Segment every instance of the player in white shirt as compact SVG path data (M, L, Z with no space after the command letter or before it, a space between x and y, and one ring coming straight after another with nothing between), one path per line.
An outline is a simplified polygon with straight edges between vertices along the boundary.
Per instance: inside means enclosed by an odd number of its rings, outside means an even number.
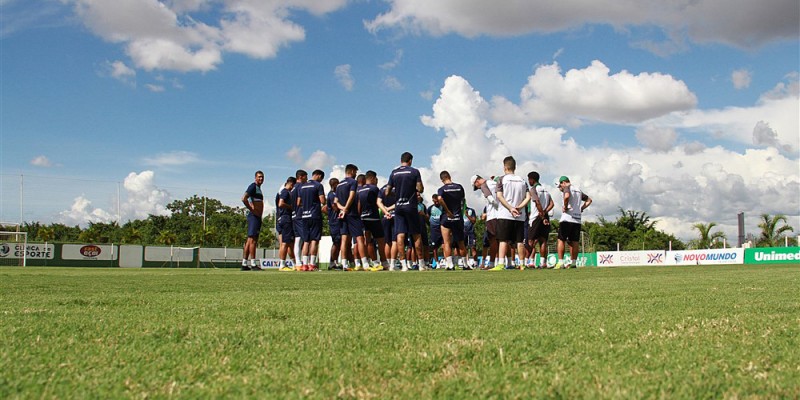
M559 188L563 195L562 213L560 218L558 234L558 260L557 268L563 267L575 268L579 250L579 244L581 228L581 213L592 203L592 199L575 186L571 185L569 178L566 176L561 176L558 183ZM568 267L564 261L565 244L569 244L571 257Z
M485 216L485 231L486 239L484 242L484 249L489 248L483 259L483 269L487 269L492 263L492 258L496 257L498 246L496 238L496 216L499 204L496 198L496 183L493 179L487 180L479 175L474 175L469 179L474 191L480 190L487 203L484 214ZM488 242L488 246L485 243Z
M529 189L533 205L531 208L530 223L528 230L528 241L531 247L530 259L533 260L534 267L539 268L545 267L548 253L547 245L548 239L551 229L550 218L554 203L550 194L539 181L540 177L539 172L533 171L528 174ZM535 254L538 248L540 259L539 264L535 264Z
M516 245L517 254L521 256L524 252L524 241L525 215L521 212L530 200L527 182L515 174L516 162L512 156L508 156L503 161L504 174L497 184L497 199L501 205L497 212L497 230L498 252L496 265L490 271L499 271L504 269L507 263L506 256L509 251L509 246Z

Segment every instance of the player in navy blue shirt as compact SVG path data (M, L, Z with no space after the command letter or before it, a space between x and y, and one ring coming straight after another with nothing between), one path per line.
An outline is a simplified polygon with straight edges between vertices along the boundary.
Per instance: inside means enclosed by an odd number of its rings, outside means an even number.
M466 249L464 243L464 228L462 208L465 204L465 192L463 186L453 182L448 171L441 171L440 176L443 186L438 189L438 192L443 213L440 218L443 243L443 251L446 263L446 269L453 270L455 267L453 256L453 249L454 245L459 249L461 254L466 254ZM459 253L455 253L457 258Z
M290 199L293 207L292 214L292 221L294 233L294 243L293 250L295 257L295 268L299 268L301 265L303 228L302 215L302 208L297 206L299 194L299 186L307 181L308 177L307 172L301 169L296 171L296 183L290 194Z
M345 173L346 177L338 185L336 191L336 205L339 209L339 215L341 240L340 261L345 269L349 269L349 260L352 254L352 244L351 239L361 237L363 242L363 227L357 205L357 182L355 179L359 167L349 163L345 168Z
M413 161L413 155L405 151L401 156L401 165L393 170L390 174L386 190L388 194L394 187L397 198L395 205L395 230L397 234L395 246L403 246L407 235L412 237L417 254L424 254L420 232L420 220L417 207L417 193L423 193L424 188L419 171L411 166ZM398 255L404 272L408 270L408 266L405 256L405 251L398 251ZM427 270L426 261L421 258L419 266L421 270Z
M332 241L330 256L329 269L332 270L340 269L338 262L341 240L339 216L339 211L335 201L336 196L335 192L339 183L338 178L331 178L329 181L330 190L327 196L327 213L329 230Z
M395 245L396 237L396 233L394 230L394 213L396 196L394 191L387 192L388 183L379 190L378 206L382 213L382 217L381 222L384 232L385 247L384 252L387 256L388 268L392 272L395 268L395 261L397 257L396 252L397 249Z
M358 189L358 197L360 216L364 229L364 238L369 256L372 260L372 265L369 271L380 271L384 269L377 261L379 255L381 261L385 262L387 260L384 248L384 235L378 204L379 189L377 186L378 181L376 172L371 170L366 172L365 177L365 184ZM377 242L377 255L376 253L375 242Z
M288 177L282 189L276 195L276 222L280 245L279 250L279 258L280 260L279 271L293 270L287 267L285 261L288 253L290 259L294 257L292 246L294 239L294 230L292 224L292 219L291 215L294 207L291 201L290 193L294 187L296 182L296 177Z
M264 204L263 199L263 194L261 190L261 185L264 180L264 173L258 170L255 174L255 181L249 185L242 198L242 202L248 210L247 218L248 226L247 239L245 244L242 265L242 270L260 269L255 258L256 249L258 244L258 239L261 227Z
M321 238L323 218L322 215L324 211L327 211L327 207L322 205L326 203L323 185L320 183L324 176L324 172L318 169L312 172L312 179L300 185L298 189L298 206L302 211L303 233L302 239L304 243L302 248L301 271L311 271L318 270L317 259L318 243Z

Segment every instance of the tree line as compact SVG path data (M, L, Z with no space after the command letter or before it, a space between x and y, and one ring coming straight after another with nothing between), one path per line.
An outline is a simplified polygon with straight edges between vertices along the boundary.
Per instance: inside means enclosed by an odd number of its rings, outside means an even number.
M93 222L84 228L57 223L47 225L36 222L25 222L20 230L28 232L28 241L73 243L163 245L214 247L242 247L246 239L246 218L247 210L243 207L226 206L218 199L195 196L182 200L174 200L165 207L172 213L167 216L150 215L147 219L129 221L120 226L117 222L105 223ZM698 233L696 238L685 242L657 228L657 221L645 212L619 208L619 215L612 221L600 215L597 222L584 222L582 229L585 237L584 250L590 252L622 250L672 249L676 250L732 247L722 231L715 231L716 222L696 223L691 228ZM759 226L761 231L758 235L748 234L747 240L759 247L778 247L784 245L786 235L794 231L785 215L761 214ZM258 247L275 248L279 245L274 228L275 222L274 215L265 215ZM475 228L479 248L485 227L484 221L478 220ZM323 226L323 235L330 234L326 220ZM557 231L558 221L553 220L553 232Z

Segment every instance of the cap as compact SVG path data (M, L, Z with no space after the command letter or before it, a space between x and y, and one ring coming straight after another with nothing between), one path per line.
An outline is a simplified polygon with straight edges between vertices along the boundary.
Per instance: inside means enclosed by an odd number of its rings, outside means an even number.
M478 189L475 185L476 181L482 178L478 175L473 175L470 179L470 183L472 186L474 191Z
M568 182L570 181L568 177L566 176L561 176L559 179L559 183L566 182L564 181Z

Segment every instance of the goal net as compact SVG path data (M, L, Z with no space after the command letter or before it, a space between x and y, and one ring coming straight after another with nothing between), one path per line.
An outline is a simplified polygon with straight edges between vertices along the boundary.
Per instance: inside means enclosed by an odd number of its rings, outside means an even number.
M26 266L27 258L27 254L26 250L27 246L27 232L23 232L0 230L0 266ZM3 227L7 229L9 227L5 226Z

